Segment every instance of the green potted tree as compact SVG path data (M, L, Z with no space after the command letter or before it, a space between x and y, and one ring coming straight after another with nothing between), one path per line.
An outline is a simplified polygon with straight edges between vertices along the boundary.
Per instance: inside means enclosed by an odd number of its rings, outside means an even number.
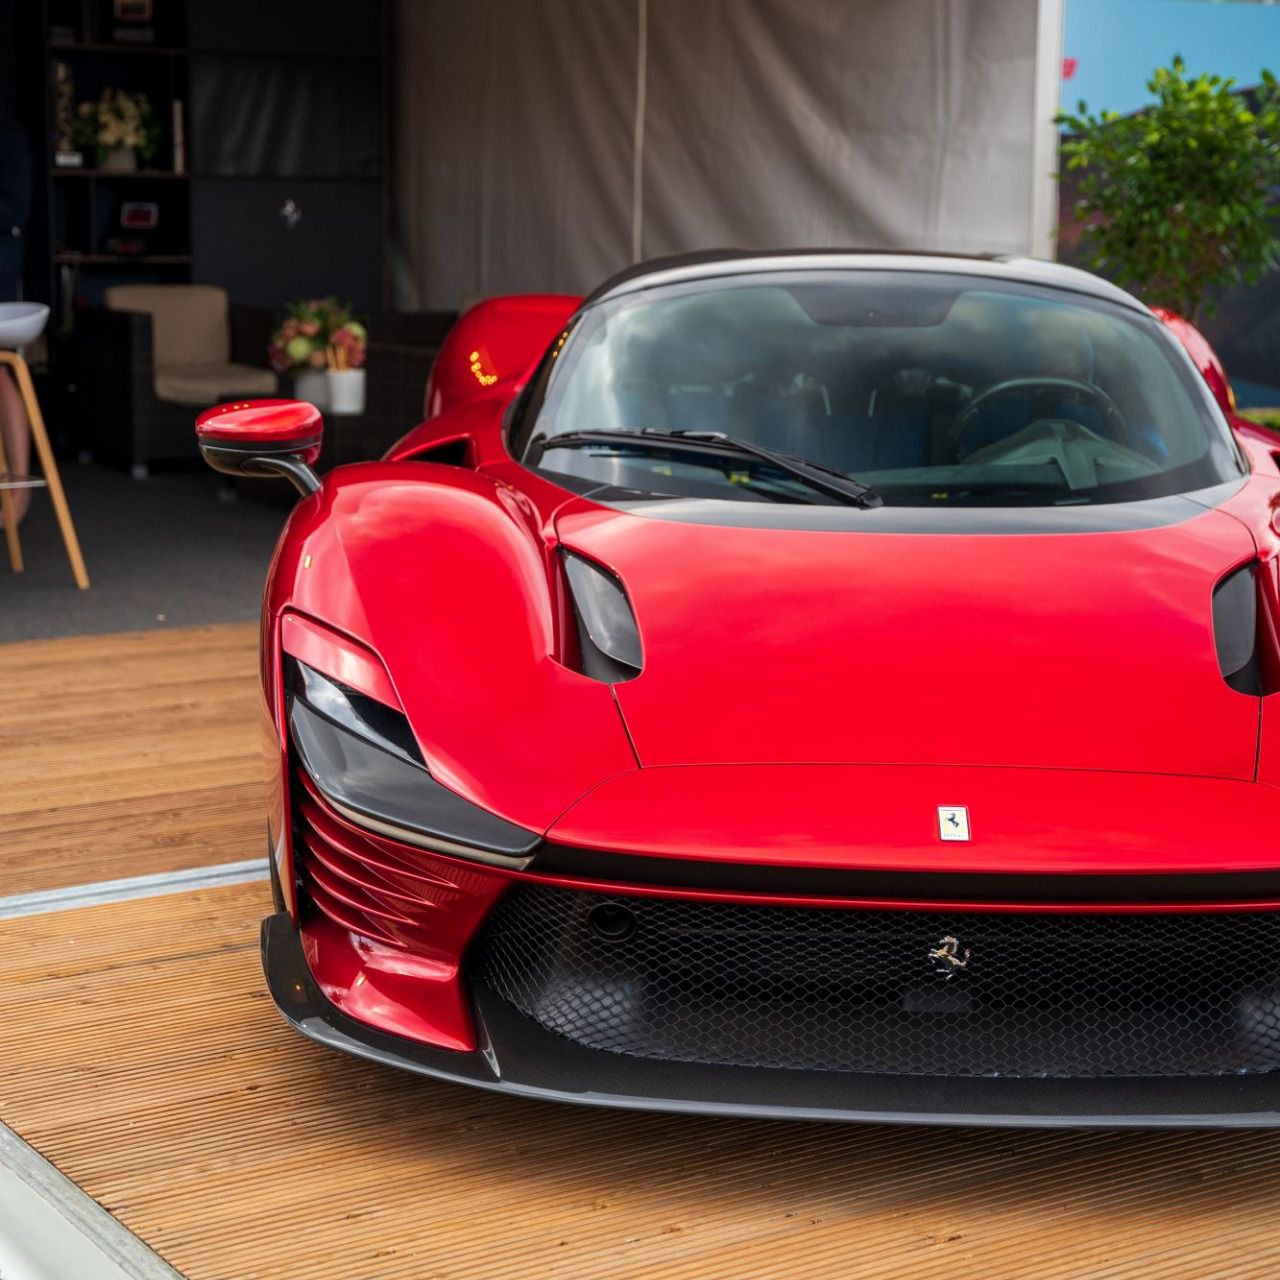
M1055 120L1070 132L1062 147L1067 170L1080 172L1075 216L1084 222L1082 244L1088 265L1152 303L1177 311L1194 324L1209 307L1213 287L1254 282L1280 259L1273 192L1280 183L1280 91L1271 71L1261 71L1261 85L1248 96L1236 89L1234 80L1208 74L1188 77L1184 60L1176 55L1170 67L1158 69L1147 85L1155 100L1151 107L1127 117L1109 110L1091 114L1082 100L1076 112L1059 112Z

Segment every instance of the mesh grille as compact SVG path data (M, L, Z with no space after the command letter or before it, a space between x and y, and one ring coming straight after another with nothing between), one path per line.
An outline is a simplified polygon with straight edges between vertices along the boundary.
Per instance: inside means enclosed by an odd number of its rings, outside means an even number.
M1088 1077L1173 1077L1261 1073L1280 1068L1280 913L1148 915L977 914L796 908L631 898L520 884L507 895L490 917L471 960L476 978L541 1026L588 1047L641 1057L715 1064L933 1076Z

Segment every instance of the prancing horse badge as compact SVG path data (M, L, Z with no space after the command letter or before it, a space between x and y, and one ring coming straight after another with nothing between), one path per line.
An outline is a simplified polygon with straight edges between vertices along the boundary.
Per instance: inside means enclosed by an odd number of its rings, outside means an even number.
M970 832L967 806L938 806L939 835L943 841L959 841L966 842L970 840Z

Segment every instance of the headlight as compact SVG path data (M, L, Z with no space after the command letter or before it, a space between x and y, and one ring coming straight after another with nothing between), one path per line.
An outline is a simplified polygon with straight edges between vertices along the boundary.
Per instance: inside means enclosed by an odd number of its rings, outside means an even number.
M304 769L328 804L354 823L403 842L488 863L517 868L527 864L541 836L487 812L436 781L428 771L405 714L328 677L295 657L285 656L287 714L292 741Z
M421 768L426 767L406 717L402 713L323 675L297 659L288 659L289 671L288 689L291 693L330 721Z

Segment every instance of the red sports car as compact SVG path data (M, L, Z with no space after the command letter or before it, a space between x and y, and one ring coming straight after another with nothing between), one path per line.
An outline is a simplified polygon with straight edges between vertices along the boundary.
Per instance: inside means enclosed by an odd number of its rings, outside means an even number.
M1280 607L1280 450L1238 418L1219 362L1194 328L1081 271L1027 259L808 252L700 255L631 269L587 297L495 298L460 319L431 373L424 420L378 461L314 473L322 426L316 409L291 401L221 406L196 427L208 461L235 474L287 473L305 495L284 529L265 588L262 674L272 782L269 840L277 910L262 928L266 978L285 1017L313 1039L386 1064L511 1093L605 1105L719 1113L1003 1124L1271 1124L1280 1119Z

